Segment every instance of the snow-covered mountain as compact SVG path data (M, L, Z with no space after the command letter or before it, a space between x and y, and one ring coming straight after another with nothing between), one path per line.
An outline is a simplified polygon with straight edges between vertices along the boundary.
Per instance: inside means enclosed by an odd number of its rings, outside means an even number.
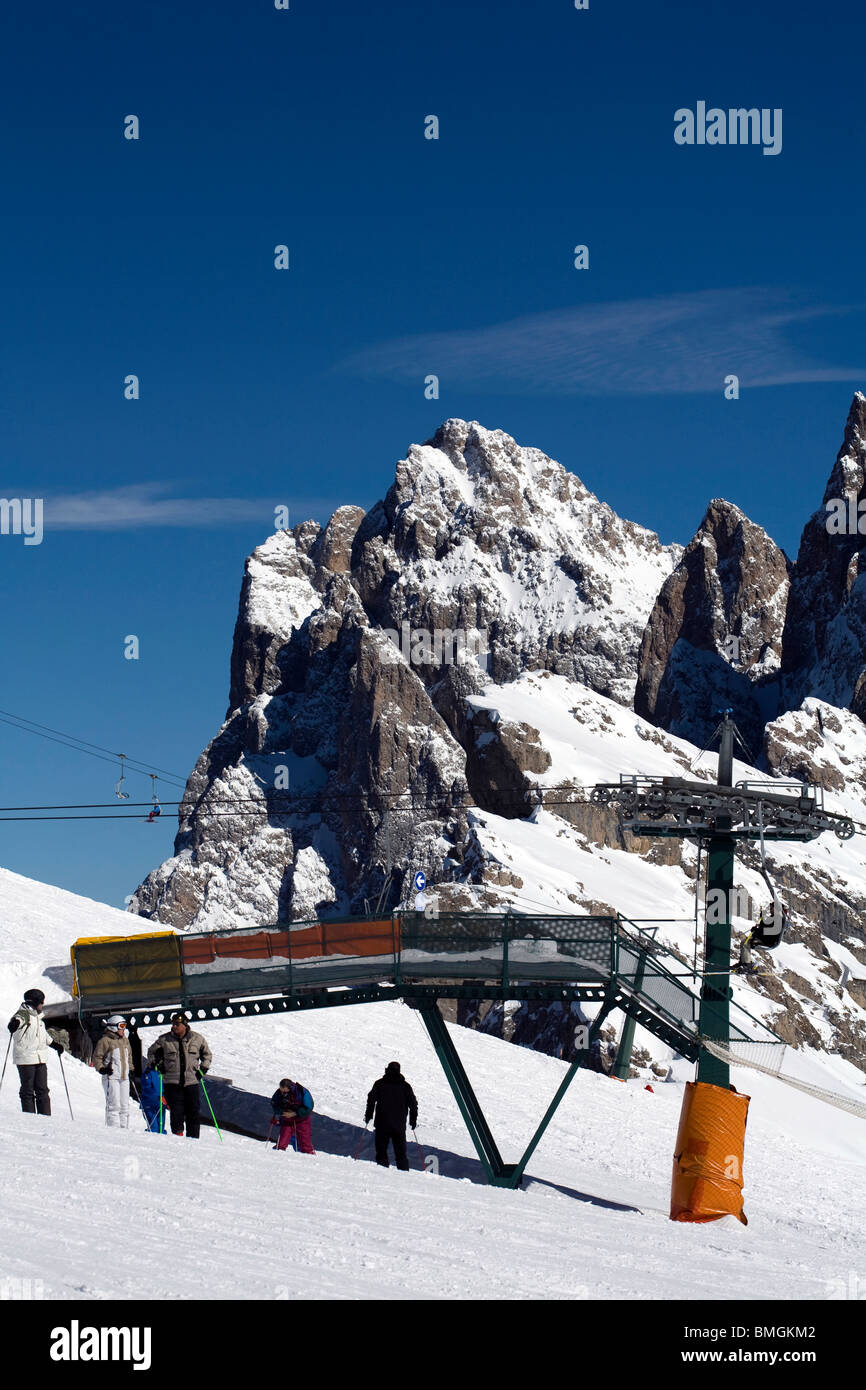
M759 767L736 763L735 777L775 774L821 780L830 806L866 824L866 742L853 641L857 559L845 562L850 581L821 606L797 599L808 667L791 668L792 593L806 594L804 550L795 566L731 502L712 501L696 538L684 551L617 517L558 464L494 431L452 420L398 465L394 485L371 513L341 507L324 528L310 522L270 537L247 561L232 655L230 709L187 784L174 856L146 878L128 914L0 871L0 1006L10 1015L25 988L40 985L53 1005L70 996L69 945L79 936L249 924L361 909L384 888L385 905L407 904L413 870L425 869L441 908L504 907L520 912L619 911L653 930L689 969L701 944L696 848L635 837L585 789L622 773L713 775L697 705L730 699L748 732ZM49 1298L140 1298L145 1267L150 1298L185 1299L192 1267L204 1298L363 1298L820 1299L845 1297L862 1266L863 1120L759 1073L735 1070L734 1084L751 1095L744 1178L749 1227L721 1221L711 1233L668 1221L670 1164L689 1064L638 1028L633 1079L623 1085L587 1068L573 1082L532 1159L524 1192L484 1188L462 1118L414 1010L397 1002L207 1022L216 1110L258 1132L279 1076L297 1075L314 1093L316 1157L278 1155L251 1137L205 1129L199 1145L104 1127L100 1079L80 1061L66 1057L73 1122L52 1055L53 1117L21 1115L10 1078L0 1098L0 1226L5 1278ZM784 1072L806 1084L861 1098L866 1060L866 872L860 835L843 844L826 835L806 846L774 844L767 865L793 917L767 978L731 981L735 998L790 1043ZM458 1047L508 1163L517 1160L561 1080L574 1038L557 1006L486 1008L462 1003ZM363 1105L369 1085L396 1056L420 1098L419 1134L434 1172L380 1171L363 1145ZM755 848L737 854L742 903L767 898ZM291 1165L292 1239L262 1241L286 1199L285 1161ZM612 1014L600 1060L613 1050L622 1020ZM825 683L844 650L848 664L833 690ZM483 634L483 644L455 643L454 634ZM168 1238L175 1260L159 1260Z
M847 584L809 607L806 574L819 586L814 517L795 565L732 503L714 500L686 551L619 517L558 463L496 431L449 419L428 444L410 448L386 497L368 513L342 506L324 528L310 521L269 538L247 561L232 652L230 704L225 723L198 760L185 792L174 855L141 884L131 910L184 929L300 919L323 913L364 910L365 901L408 902L413 871L424 868L443 908L509 905L517 911L620 911L634 918L667 919L660 935L689 962L694 959L696 854L691 845L634 839L607 808L586 804L585 788L622 772L683 774L698 758L721 702L733 704L758 766L738 766L739 776L796 775L822 780L834 804L866 823L866 727L848 706L859 698L855 647L858 541L848 537ZM792 926L773 977L736 989L771 1013L786 1037L839 1053L866 1069L865 933L866 873L859 836L844 846L825 836L807 847L774 846L768 867L792 910ZM840 458L831 479L862 489L864 396L855 397ZM768 897L754 848L740 853L740 886L757 906ZM820 697L844 647L848 664L833 706ZM791 670L796 632L809 649L807 667ZM808 610L821 629L810 647L797 614ZM785 703L796 689L800 708Z
M365 516L358 508L341 507L323 529L310 522L271 537L247 562L234 641L230 706L225 724L199 761L186 788L175 857L147 879L132 909L181 926L307 917L325 909L357 909L379 892L389 861L398 868L397 890L411 860L436 862L453 878L474 846L464 808L498 804L533 756L531 734L510 728L491 734L486 716L474 720L469 697L491 686L505 686L526 669L549 670L627 705L632 702L640 637L659 587L680 556L680 547L663 547L653 533L619 518L560 465L498 432L453 420L399 464L388 496Z

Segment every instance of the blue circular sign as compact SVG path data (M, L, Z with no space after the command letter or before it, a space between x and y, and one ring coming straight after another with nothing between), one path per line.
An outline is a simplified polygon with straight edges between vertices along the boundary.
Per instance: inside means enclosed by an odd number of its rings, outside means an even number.
M422 892L426 887L427 881L425 872L418 870L414 877L414 887L418 892Z

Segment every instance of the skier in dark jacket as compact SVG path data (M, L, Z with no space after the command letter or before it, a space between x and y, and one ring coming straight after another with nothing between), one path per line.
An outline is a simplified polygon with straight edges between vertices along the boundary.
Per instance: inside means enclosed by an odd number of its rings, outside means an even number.
M404 1171L409 1169L406 1147L406 1132L407 1116L410 1127L414 1130L417 1124L418 1104L412 1088L402 1075L399 1063L390 1061L383 1076L375 1082L368 1096L364 1122L368 1124L375 1114L374 1128L377 1165L389 1167L388 1148L389 1142L393 1144L394 1155L397 1168Z
M315 1154L311 1134L311 1115L314 1107L311 1093L299 1083L283 1078L271 1099L275 1120L280 1126L279 1138L276 1148L286 1150L295 1137L297 1149L302 1153Z

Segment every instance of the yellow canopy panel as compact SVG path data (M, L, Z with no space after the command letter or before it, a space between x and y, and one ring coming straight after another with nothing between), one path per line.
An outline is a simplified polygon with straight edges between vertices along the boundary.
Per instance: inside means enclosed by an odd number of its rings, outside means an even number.
M139 999L148 1002L162 995L177 996L181 991L180 937L171 930L125 937L79 938L70 949L74 968L73 994L87 1000L119 1003L128 999Z

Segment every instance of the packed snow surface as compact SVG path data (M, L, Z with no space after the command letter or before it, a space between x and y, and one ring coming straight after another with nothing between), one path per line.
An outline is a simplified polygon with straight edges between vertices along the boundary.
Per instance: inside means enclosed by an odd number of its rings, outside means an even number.
M266 1134L272 1092L284 1074L302 1081L313 1093L316 1157L276 1152L257 1139L204 1127L199 1143L149 1134L136 1110L129 1132L104 1128L101 1082L93 1071L67 1055L65 1068L75 1120L70 1119L56 1055L48 1062L54 1112L51 1119L20 1114L11 1063L0 1098L0 1277L9 1297L17 1287L37 1288L47 1299L611 1299L822 1299L866 1272L866 1133L862 1121L754 1073L737 1072L736 1083L753 1096L747 1135L745 1193L748 1228L731 1219L699 1227L668 1221L671 1159L688 1063L673 1062L673 1078L648 1092L641 1082L619 1083L596 1073L579 1073L531 1161L523 1192L484 1187L468 1136L420 1020L406 1005L396 1002L315 1011L300 1015L201 1023L215 1055L211 1091L217 1113L234 1114L231 1096L242 1096L248 1126ZM68 945L80 935L128 934L151 925L104 906L0 870L0 1007L8 1018L26 988L37 985L55 1002L68 993ZM452 1031L506 1161L518 1158L564 1073L563 1062L456 1026ZM391 1059L399 1060L419 1099L419 1136L431 1173L413 1144L409 1174L375 1167L369 1136L355 1162L367 1091ZM797 1059L828 1083L823 1059Z

